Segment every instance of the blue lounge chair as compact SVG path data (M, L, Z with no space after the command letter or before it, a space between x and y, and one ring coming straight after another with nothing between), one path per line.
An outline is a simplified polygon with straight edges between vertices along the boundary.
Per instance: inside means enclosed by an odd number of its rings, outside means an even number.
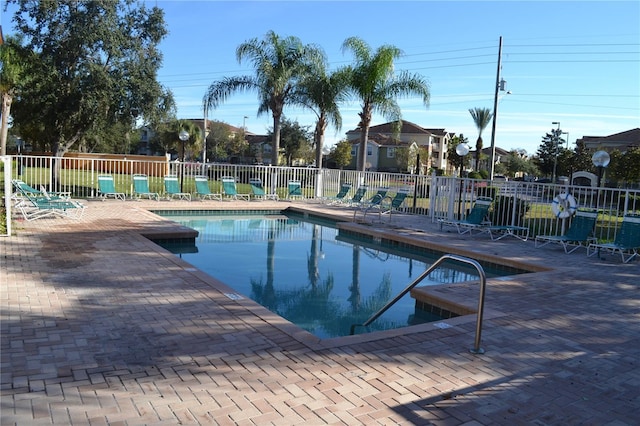
M180 184L177 175L166 175L164 178L164 183L165 191L169 200L176 198L183 200L191 201L191 194L189 193L181 192Z
M288 192L287 199L291 200L295 198L304 199L304 196L302 192L301 183L299 180L290 180L288 183Z
M569 227L564 235L539 235L535 237L535 247L540 248L552 243L556 243L561 245L566 253L568 254L573 252L581 247L588 248L589 244L597 242L593 234L596 223L597 215L597 211L590 212L578 210L573 218Z
M222 194L218 193L212 193L209 187L208 177L204 176L195 176L195 180L196 192L200 200L204 200L206 199L222 201Z
M277 194L275 193L270 194L266 193L261 178L250 178L249 182L251 187L252 192L252 196L256 199L263 200L278 200L279 198Z
M159 193L150 191L149 186L148 180L148 176L144 174L134 174L133 177L134 190L133 195L137 197L138 199L142 197L146 197L149 199L154 199L158 202L160 198Z
M99 195L104 201L109 197L113 197L114 199L118 199L125 200L125 193L117 192L115 186L113 176L109 175L99 175L97 179L98 179L98 189Z
M223 192L226 198L235 200L244 199L248 201L250 200L250 194L241 194L237 192L236 182L234 177L222 177Z
M609 243L590 243L587 249L587 254L589 257L599 253L603 250L612 254L620 253L623 263L627 263L638 256L638 250L640 250L640 215L626 215L623 219L621 226L616 233L614 241ZM629 256L625 260L625 254Z

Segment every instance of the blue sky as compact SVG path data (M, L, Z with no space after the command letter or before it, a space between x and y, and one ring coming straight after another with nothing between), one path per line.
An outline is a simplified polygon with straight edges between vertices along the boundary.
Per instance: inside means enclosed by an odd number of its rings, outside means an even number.
M239 44L253 38L262 38L270 29L282 36L297 36L305 43L315 43L325 49L332 68L350 63L352 57L340 49L346 37L358 36L375 48L383 44L391 44L403 49L405 56L396 62L396 69L422 74L430 82L431 102L428 108L423 107L419 99L403 99L399 101L404 119L428 128L442 128L466 136L473 146L478 135L468 109L478 107L493 108L499 37L503 37L501 76L511 94L500 94L495 145L507 149L525 149L530 155L536 152L543 136L559 123L571 142L583 136L606 135L640 127L640 1L577 2L537 1L533 2L511 1L494 2L430 1L385 2L381 1L231 1L191 1L147 0L147 4L164 8L169 34L161 45L165 60L158 79L175 94L179 118L202 118L202 98L209 85L224 76L253 74L250 64L236 62L235 51ZM249 131L263 135L272 124L270 115L257 116L257 95L251 93L234 95L218 109L209 112L209 117L236 126L246 125ZM343 138L345 132L357 127L359 102L354 100L341 106L343 125L342 130L328 129L325 142L330 145ZM314 116L302 110L287 109L285 115L303 125L314 125ZM491 142L490 124L482 134L486 147ZM10 34L8 15L3 14L3 29ZM385 122L384 117L374 116L373 125Z

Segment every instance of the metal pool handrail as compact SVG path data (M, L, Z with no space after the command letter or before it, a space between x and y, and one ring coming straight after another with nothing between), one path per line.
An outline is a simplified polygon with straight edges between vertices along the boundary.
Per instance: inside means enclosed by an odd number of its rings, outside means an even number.
M476 260L452 254L446 254L442 256L414 280L393 299L374 314L366 321L362 324L352 324L350 334L353 335L356 327L361 326L365 327L373 322L413 288L429 275L432 271L438 268L444 261L448 259L463 263L469 264L475 267L478 272L480 279L480 292L479 296L477 317L475 341L474 342L474 347L470 349L470 352L476 354L484 354L484 349L480 348L481 333L483 316L485 292L486 286L486 275L482 266Z

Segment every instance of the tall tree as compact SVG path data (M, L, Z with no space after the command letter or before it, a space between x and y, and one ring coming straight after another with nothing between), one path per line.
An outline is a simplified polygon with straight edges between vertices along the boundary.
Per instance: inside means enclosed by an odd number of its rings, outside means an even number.
M352 152L351 154L352 144L347 140L341 140L332 148L328 156L331 161L340 169L342 169L346 166L350 164L352 160Z
M294 159L298 158L302 158L306 159L306 154L310 151L312 136L307 126L301 126L298 122L287 119L283 117L281 123L281 143L286 161L287 165L291 166ZM273 129L269 129L268 135L269 139L274 137Z
M360 117L359 127L361 131L359 145L357 170L364 171L366 167L367 141L373 114L378 113L389 121L395 121L398 130L401 125L401 110L395 98L417 94L422 97L424 105L428 106L430 95L428 83L422 76L404 71L398 74L394 73L394 60L402 56L402 51L397 47L390 45L383 45L374 52L366 42L357 37L350 37L345 40L342 47L343 51L350 50L354 56L354 63L343 70L349 75L348 85L349 89L361 102L362 111L358 113Z
M338 132L342 126L342 119L338 104L346 98L348 75L342 71L338 71L331 73L327 71L328 66L325 55L316 55L316 61L311 63L311 69L301 80L296 89L295 102L313 111L316 116L316 123L314 133L315 157L315 163L318 168L322 167L322 162L325 131L330 123Z
M523 173L532 176L536 176L538 172L537 168L533 162L527 157L526 152L522 150L511 150L507 157L504 159L504 163L506 163L506 169L509 176L514 177L519 173Z
M475 124L478 130L478 138L476 142L476 150L475 154L476 166L477 171L479 171L481 152L483 148L482 132L490 122L493 115L489 108L475 108L469 109L469 113L470 113Z
M463 143L468 145L468 140L462 133L458 136L454 136L448 144L447 155L447 160L449 165L455 170L460 169L461 165L464 168L468 167L470 160L470 155L461 156L457 154L456 148L459 144Z
M11 105L14 97L19 89L19 86L25 76L24 73L21 56L25 54L19 37L8 36L0 48L0 93L2 100L0 138L0 155L6 155L6 151L8 130L9 118L11 111Z
M309 70L311 62L315 61L317 56L323 54L318 47L303 45L299 38L291 36L283 38L279 37L275 32L269 31L263 40L255 38L241 44L236 50L236 57L239 63L245 60L251 62L255 70L255 76L226 77L210 86L205 94L203 101L205 109L210 110L216 108L233 93L240 91L257 91L259 100L258 116L270 110L273 118L272 165L278 165L279 159L281 119L285 105L291 103L296 85Z
M552 129L550 133L548 133L542 138L542 142L537 151L534 161L541 173L547 176L552 176L554 169L554 164L557 168L558 158L563 157L563 153L566 149L561 146L564 142L556 128Z
M153 145L155 149L166 153L170 152L175 153L178 159L186 161L192 161L202 149L203 137L202 131L197 124L189 120L180 119L182 120L175 119L164 123L164 125L158 127L154 134ZM181 131L186 131L189 135L188 139L183 142L179 137Z
M22 87L20 97L14 103L14 123L18 125L21 134L35 140L47 141L55 156L60 156L73 147L79 146L86 137L104 136L115 137L109 130L120 124L131 130L138 115L143 121L152 121L162 114L162 105L172 105L172 95L156 81L156 77L163 58L157 46L167 33L162 10L156 7L149 9L134 0L109 1L105 0L58 0L54 2L33 0L8 0L18 6L13 19L18 33L24 36L26 47L34 52L34 59L24 64L32 82Z

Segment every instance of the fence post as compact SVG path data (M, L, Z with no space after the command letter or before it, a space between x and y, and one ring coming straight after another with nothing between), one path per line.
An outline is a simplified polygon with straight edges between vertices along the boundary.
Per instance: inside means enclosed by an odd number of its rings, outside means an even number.
M324 189L323 186L323 172L321 168L320 167L317 171L316 175L315 192L315 197L318 199L322 197Z
M12 156L2 156L2 161L4 164L4 182L5 204L5 209L6 215L5 219L6 235L10 237L12 233L11 224L12 226L12 204L11 200L12 188L12 184L11 180L12 176Z

